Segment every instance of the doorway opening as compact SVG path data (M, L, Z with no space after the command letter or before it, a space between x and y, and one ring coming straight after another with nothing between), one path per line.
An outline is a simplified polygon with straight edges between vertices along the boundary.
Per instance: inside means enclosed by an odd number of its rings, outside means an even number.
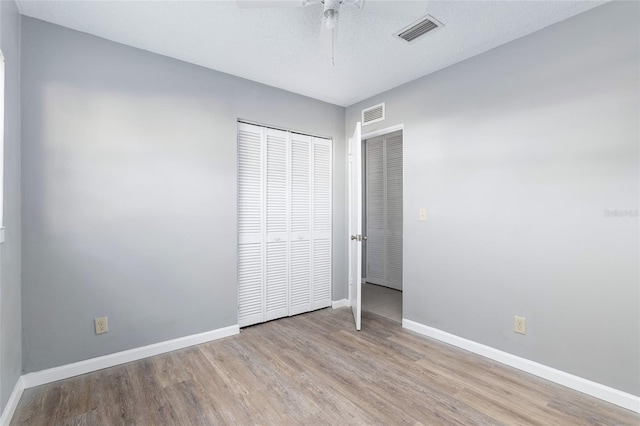
M363 206L362 223L366 239L363 244L362 263L362 310L378 315L399 323L402 321L403 271L403 128L387 129L362 136L362 184Z

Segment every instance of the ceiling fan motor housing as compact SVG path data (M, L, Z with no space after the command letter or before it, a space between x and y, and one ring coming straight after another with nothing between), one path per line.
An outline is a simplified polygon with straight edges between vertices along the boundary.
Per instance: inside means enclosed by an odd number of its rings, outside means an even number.
M312 4L323 4L323 21L327 28L332 29L336 26L339 13L339 9L342 4L348 4L356 6L356 7L361 10L364 0L301 0L302 5L305 6Z
M340 6L343 2L342 0L325 0L323 1L324 7L325 14L328 10L334 10L337 12Z
M335 25L335 21L338 17L338 10L342 2L341 0L324 0L324 10L323 14L325 19L327 23L327 26L332 27ZM329 24L333 22L333 25Z
M336 26L338 17L338 10L343 0L324 0L324 10L323 14L325 23L328 29L332 29Z

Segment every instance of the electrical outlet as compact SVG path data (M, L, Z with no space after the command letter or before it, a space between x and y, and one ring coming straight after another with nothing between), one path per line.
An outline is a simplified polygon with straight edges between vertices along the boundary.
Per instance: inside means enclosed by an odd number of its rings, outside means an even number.
M426 221L427 217L427 213L426 208L420 208L419 211L419 221Z
M526 318L517 316L515 316L514 319L514 332L521 334L526 334Z
M105 317L99 317L94 319L95 329L95 334L102 334L108 332L108 319L105 315Z

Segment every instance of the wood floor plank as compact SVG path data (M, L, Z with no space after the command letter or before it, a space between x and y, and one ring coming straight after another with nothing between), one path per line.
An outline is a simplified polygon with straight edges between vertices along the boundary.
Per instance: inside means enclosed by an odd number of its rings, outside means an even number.
M22 396L11 425L332 425L557 425L640 425L640 415L476 355L402 329L398 324L375 315L364 313L362 331L355 331L350 308L326 309L246 328L238 335L27 390Z

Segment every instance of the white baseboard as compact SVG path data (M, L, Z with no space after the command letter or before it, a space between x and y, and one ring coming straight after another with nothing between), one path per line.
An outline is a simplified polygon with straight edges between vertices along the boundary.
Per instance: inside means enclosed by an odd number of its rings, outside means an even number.
M23 375L24 387L29 388L76 376L87 373L157 355L238 334L239 325L231 326L193 335L128 350L94 358L58 367Z
M335 309L351 306L348 299L340 299L342 300L332 301L332 308Z
M5 407L0 416L0 426L9 426L9 425L17 407L20 399L25 389L25 385L23 377L19 377L17 382L11 394Z
M402 326L407 329L474 353L548 380L632 411L640 413L640 397L561 371L482 344L406 319L402 319Z

